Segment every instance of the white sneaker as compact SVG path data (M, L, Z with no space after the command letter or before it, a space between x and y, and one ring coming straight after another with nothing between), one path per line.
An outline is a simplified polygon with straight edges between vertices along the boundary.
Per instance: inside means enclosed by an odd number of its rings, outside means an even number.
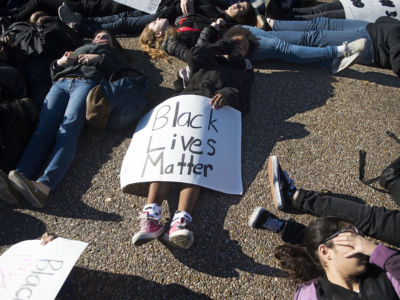
M355 54L356 53L361 52L364 50L366 43L366 39L364 38L360 38L349 43L345 42L344 44L345 48L344 51L344 55L345 57L349 57Z
M80 23L82 16L79 14L74 12L69 8L65 2L64 1L62 5L58 7L58 15L61 21L62 21L67 24L71 24L73 23L75 24Z
M336 74L349 67L355 63L360 57L361 53L359 52L358 52L348 57L336 58L335 58L331 66L331 70L332 74Z

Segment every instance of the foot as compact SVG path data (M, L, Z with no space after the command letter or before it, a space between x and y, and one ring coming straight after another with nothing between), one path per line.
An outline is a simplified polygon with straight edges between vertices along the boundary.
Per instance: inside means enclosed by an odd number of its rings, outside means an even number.
M17 171L14 170L9 173L8 177L12 186L29 202L35 207L39 208L43 208L47 201L49 196L50 188L41 182L37 182L29 180Z
M290 206L293 200L296 190L293 180L288 176L287 172L283 171L280 166L278 160L276 156L270 156L268 162L268 172L270 184L271 191L273 198L275 207L279 210L283 210Z
M366 39L364 38L360 38L349 43L345 42L343 45L345 46L344 53L344 55L345 57L349 57L355 54L356 53L361 52L364 50L366 42Z
M0 171L0 199L10 204L17 204L22 200L22 196L13 188L9 180L7 175L1 170Z
M355 63L360 58L361 52L358 52L348 57L336 58L334 59L332 63L331 70L332 74L336 74L346 69Z
M69 8L65 2L64 1L62 5L58 7L58 13L60 20L67 24L68 26L75 24L80 23L81 19L82 18L80 14L74 12Z
M175 246L181 248L185 249L189 249L193 243L194 239L193 235L191 222L186 219L183 217L172 221L169 232L169 242Z
M160 220L155 218L151 217L148 212L143 212L145 213L140 213L139 217L140 221L140 231L134 234L132 241L133 245L138 246L139 246L152 240L159 237L159 236L163 234L164 230L164 227Z
M281 232L286 222L282 220L277 217L273 214L269 212L265 209L261 207L256 207L250 217L248 221L248 226L252 228L263 229L277 233Z

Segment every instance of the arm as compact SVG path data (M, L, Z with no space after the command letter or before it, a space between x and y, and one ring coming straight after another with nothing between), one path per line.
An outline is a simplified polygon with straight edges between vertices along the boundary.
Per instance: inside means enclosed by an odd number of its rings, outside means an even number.
M243 76L247 80L242 81L238 87L225 87L217 91L217 94L221 94L226 104L242 112L243 115L247 114L250 109L250 101L251 89L253 81L252 70L243 71ZM244 73L247 73L250 72L250 75Z
M381 244L379 244L375 249L370 257L370 262L378 266L389 273L398 281L400 281L400 253L388 248Z
M169 55L174 56L186 62L187 62L190 56L191 50L191 48L186 46L186 44L176 38L167 38L163 47L165 50Z

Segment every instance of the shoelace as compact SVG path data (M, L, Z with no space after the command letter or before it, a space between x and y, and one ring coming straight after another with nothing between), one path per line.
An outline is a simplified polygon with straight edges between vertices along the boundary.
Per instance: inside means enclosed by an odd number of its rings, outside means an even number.
M185 220L182 223L181 220L176 221L176 223L179 223L175 226L177 226L177 228L182 229L186 229L187 224L189 228L189 229L193 229L195 228L193 224L185 219L186 218L181 218Z
M145 213L139 213L139 217L138 218L140 221L140 226L142 230L145 229L146 229L151 225L146 221L149 221L155 224L159 225L162 222L156 218L152 217Z
M291 179L286 171L283 171L284 174L289 185L289 191L293 192L295 190L295 186L294 181L295 180Z

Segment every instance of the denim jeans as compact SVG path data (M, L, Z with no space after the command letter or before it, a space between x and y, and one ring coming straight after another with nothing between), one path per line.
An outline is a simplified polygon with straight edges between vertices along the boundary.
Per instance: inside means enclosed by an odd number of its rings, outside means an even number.
M144 29L146 25L150 23L157 18L155 14L147 14L138 10L130 10L119 14L101 17L87 18L83 18L80 24L77 25L77 28L80 34L86 36L92 36L96 31L101 30L108 30L114 34L133 34L140 33Z
M368 65L373 65L374 53L371 37L366 29L366 27L369 23L365 21L323 18L317 18L307 21L274 21L273 29L274 30L268 33L289 43L306 46L321 47L340 45L347 41L350 42L360 38L364 38L367 40L366 45L361 58L360 63Z
M34 180L37 178L38 174L45 166L47 159L50 153L50 159L43 173L37 180L47 185L52 191L59 184L73 162L75 155L79 136L85 124L86 110L86 98L89 92L97 83L88 79L65 79L63 78L53 84L43 103L39 118L38 124L17 166L17 171L29 179Z
M289 12L293 19L300 20L310 20L317 17L322 17L340 19L345 19L345 12L343 6L339 1L335 1L337 2L322 3L318 5L311 7L291 8Z
M370 206L362 204L356 202L335 197L329 194L323 194L313 191L300 190L298 198L292 203L295 208L307 213L320 217L333 216L341 217L351 222L362 232L367 235L394 245L400 246L400 238L399 234L400 228L400 210L389 210L383 207Z
M251 55L250 59L253 61L260 61L269 59L272 60L279 60L291 63L300 64L319 66L331 66L333 60L337 55L337 48L329 46L321 48L315 47L309 47L291 44L271 34L271 31L267 32L257 28L249 26L244 26L252 32L255 36L259 38L259 48Z

